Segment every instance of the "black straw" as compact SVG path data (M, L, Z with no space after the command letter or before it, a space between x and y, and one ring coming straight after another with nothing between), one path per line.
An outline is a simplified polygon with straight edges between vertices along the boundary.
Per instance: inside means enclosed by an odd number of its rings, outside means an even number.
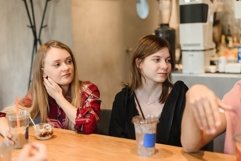
M138 105L138 107L141 113L143 119L145 120L145 117L139 102L136 96L135 91L134 93L134 97Z

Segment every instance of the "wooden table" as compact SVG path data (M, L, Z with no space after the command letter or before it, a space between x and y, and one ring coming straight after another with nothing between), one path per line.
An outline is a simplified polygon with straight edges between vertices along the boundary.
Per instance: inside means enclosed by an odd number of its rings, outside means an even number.
M34 137L33 128L31 128L29 133L30 137L30 141L41 142L47 146L48 156L48 161L140 161L179 161L236 161L235 156L218 153L208 152L201 152L193 154L190 154L183 152L182 148L178 147L159 144L156 144L156 148L157 150L156 154L151 157L144 157L136 155L136 144L135 140L124 139L102 135L92 134L91 135L77 134L76 132L67 130L59 129L54 129L54 135L52 139L43 141L36 140ZM13 157L15 157L19 154L20 150L13 150Z

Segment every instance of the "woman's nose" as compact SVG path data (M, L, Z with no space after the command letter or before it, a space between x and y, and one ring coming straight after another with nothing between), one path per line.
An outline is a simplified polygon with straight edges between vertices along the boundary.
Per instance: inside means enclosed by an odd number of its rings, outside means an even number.
M68 64L64 63L63 62L62 69L65 70L69 69L69 68Z
M160 63L160 67L164 69L165 69L169 66L168 65L166 61L161 61Z

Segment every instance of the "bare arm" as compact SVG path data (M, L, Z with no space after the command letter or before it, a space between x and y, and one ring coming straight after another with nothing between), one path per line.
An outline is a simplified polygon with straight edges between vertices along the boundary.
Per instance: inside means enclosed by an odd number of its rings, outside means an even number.
M197 151L210 141L216 136L225 130L226 124L226 119L223 110L220 110L220 108L225 109L230 107L223 104L210 89L203 85L193 85L189 90L186 95L186 105L185 110L183 116L181 131L181 142L185 152L195 152Z

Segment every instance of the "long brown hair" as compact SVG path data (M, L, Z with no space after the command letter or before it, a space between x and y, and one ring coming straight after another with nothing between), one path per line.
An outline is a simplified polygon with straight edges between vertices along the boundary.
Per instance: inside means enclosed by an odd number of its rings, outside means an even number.
M42 68L44 67L44 62L46 55L51 48L57 48L66 50L71 56L73 61L74 69L74 76L73 81L72 81L70 86L71 94L71 104L72 104L76 107L80 106L80 101L79 96L80 98L80 91L79 93L80 88L80 84L75 60L73 54L71 50L68 46L61 42L55 40L51 40L40 46L35 57L35 62L33 68L33 76L31 85L30 90L32 97L31 116L34 118L38 116L39 115L42 123L47 121L48 105L48 96L47 92L43 83L43 72Z
M130 86L133 91L142 86L143 85L142 78L142 74L140 70L137 66L136 60L144 61L145 58L155 53L164 48L168 48L168 49L170 56L171 67L173 70L174 64L174 59L173 59L169 44L166 40L160 37L153 35L147 35L140 39L136 48L132 56L131 61L131 71ZM171 75L168 76L168 77L163 84L162 91L160 98L160 102L163 103L165 102L168 96L169 88L173 86L170 79L171 79Z

